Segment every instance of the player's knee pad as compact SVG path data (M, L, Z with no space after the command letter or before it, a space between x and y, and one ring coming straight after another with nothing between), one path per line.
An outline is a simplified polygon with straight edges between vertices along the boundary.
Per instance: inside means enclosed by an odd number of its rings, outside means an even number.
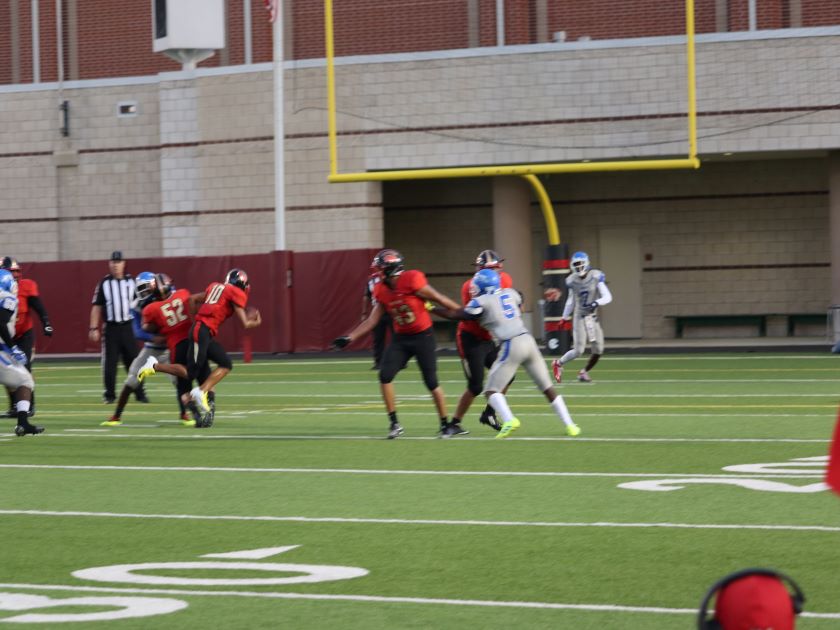
M379 382L382 384L388 384L394 381L395 374L387 374L381 371L380 370L379 377Z
M137 389L139 384L139 380L136 374L129 374L125 380L123 384L133 390Z
M483 393L484 389L482 380L475 381L477 380L470 379L468 382L468 391L474 396L478 396Z
M436 376L429 377L423 376L424 383L428 390L431 391L436 390L439 385L438 381Z

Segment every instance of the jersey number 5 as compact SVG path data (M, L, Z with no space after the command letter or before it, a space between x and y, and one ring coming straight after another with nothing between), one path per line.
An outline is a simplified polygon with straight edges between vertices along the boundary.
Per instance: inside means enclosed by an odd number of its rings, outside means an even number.
M515 307L511 302L511 298L509 294L504 294L500 296L500 301L504 317L507 319L513 319L515 316Z
M188 318L184 313L184 303L179 299L177 299L168 304L163 304L161 307L161 311L166 318L167 325L171 327Z

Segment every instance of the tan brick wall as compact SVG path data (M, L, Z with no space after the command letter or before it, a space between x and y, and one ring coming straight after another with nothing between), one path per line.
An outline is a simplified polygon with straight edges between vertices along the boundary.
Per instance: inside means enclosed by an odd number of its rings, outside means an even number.
M829 269L818 267L801 272L786 266L796 262L827 263L827 181L822 150L840 145L840 111L808 109L836 104L840 87L825 79L840 51L840 36L705 44L699 47L701 154L738 153L742 162L708 161L700 171L552 176L544 179L557 206L562 238L598 258L598 228L627 226L642 233L641 250L654 256L644 267L777 265L736 271L644 271L644 336L668 337L672 330L664 315L689 312L818 311L824 308ZM62 96L71 102L71 136L59 137L56 90L0 91L0 214L28 236L5 230L0 235L0 249L30 260L99 259L118 246L133 256L263 252L274 249L272 75L268 71L188 78L165 74L152 83L65 89ZM671 155L685 152L684 99L679 45L655 47L542 52L438 60L339 66L340 171ZM438 275L433 284L454 296L477 251L492 246L490 180L400 183L328 184L324 68L298 68L285 72L287 249L306 251L394 246L404 249L410 265ZM532 218L535 277L545 240L542 218L535 205ZM141 113L135 118L116 118L116 103L136 99ZM54 151L69 157L58 167ZM568 122L595 116L599 121Z

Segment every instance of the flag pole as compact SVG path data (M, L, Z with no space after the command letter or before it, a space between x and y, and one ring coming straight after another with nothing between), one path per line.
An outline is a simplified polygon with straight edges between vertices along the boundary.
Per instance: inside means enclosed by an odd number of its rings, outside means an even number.
M283 31L284 25L282 19L284 15L282 8L283 0L273 0L272 24L273 32L273 69L274 91L274 173L275 195L275 237L274 250L281 251L286 249L285 209L284 164L284 99L283 76Z

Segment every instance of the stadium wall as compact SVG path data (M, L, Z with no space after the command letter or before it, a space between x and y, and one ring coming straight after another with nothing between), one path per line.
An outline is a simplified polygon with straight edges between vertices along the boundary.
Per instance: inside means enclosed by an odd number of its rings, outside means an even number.
M329 256L313 253L278 252L231 256L154 258L129 258L126 270L135 275L142 271L164 272L171 276L177 287L200 293L213 281L222 281L230 268L241 267L248 273L252 288L249 297L249 305L260 309L263 325L246 332L235 319L220 328L218 340L230 352L243 351L245 338L249 337L254 352L301 352L327 349L332 339L352 329L359 321L361 298L368 275L368 268L374 252L370 250L332 251ZM99 352L99 346L90 344L87 333L93 291L98 282L107 272L107 262L99 261L21 262L23 276L35 280L56 332L50 339L42 335L35 315L36 352L49 354ZM367 347L370 343L366 340L353 347ZM326 282L332 278L342 278L340 283Z
M26 261L104 260L112 249L122 248L130 258L268 254L274 249L272 87L270 67L246 66L142 77L64 83L60 96L70 102L70 136L59 136L56 85L0 87L4 115L0 119L0 211L4 220L0 249ZM668 40L565 46L551 44L382 58L342 59L337 72L342 110L356 115L340 116L339 158L342 171L472 164L669 156L685 147L685 106L679 90L663 100L659 86L681 80L681 43ZM700 153L709 158L700 172L546 177L564 237L574 247L594 248L577 221L634 225L671 248L644 267L644 336L670 336L663 314L694 311L697 299L685 284L719 296L731 289L731 277L713 273L698 286L690 272L699 254L679 238L687 220L712 227L733 213L732 228L789 236L791 213L819 242L828 230L826 152L840 145L839 84L824 80L840 52L840 36L831 30L771 32L760 39L731 33L699 43ZM491 182L428 183L327 185L324 70L320 61L286 66L286 248L297 253L378 248L385 244L406 248L411 263L437 276L435 282L453 295L476 252L492 244L485 214ZM750 309L775 310L780 301L800 311L827 305L825 248L800 240L784 241L785 257L769 238L750 244L760 264L788 266L791 260L816 264L801 294L756 291ZM419 200L445 190L445 198L428 200L431 208L451 207L457 211L427 224ZM115 114L118 102L136 101L139 115L122 119ZM764 286L768 268L750 270L743 283ZM693 244L715 252L720 233L708 228L705 243ZM566 217L569 190L586 190L587 195L567 209L577 215ZM807 194L776 195L782 182L799 179L792 190ZM692 196L714 195L718 187L734 191L699 203ZM531 230L541 236L542 221L535 209ZM716 160L740 160L716 172ZM651 271L665 257L671 271ZM722 307L731 308L741 300L727 296ZM754 191L757 174L762 174L762 190ZM396 205L382 200L386 190Z

